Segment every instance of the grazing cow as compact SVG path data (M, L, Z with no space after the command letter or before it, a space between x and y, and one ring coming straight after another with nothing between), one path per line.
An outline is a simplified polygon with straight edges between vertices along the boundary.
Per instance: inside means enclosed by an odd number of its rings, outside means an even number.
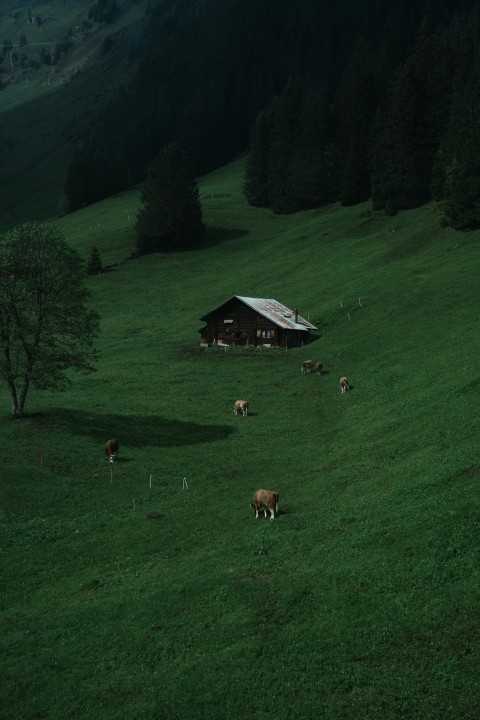
M301 373L309 373L313 370L314 364L312 360L305 360L302 362L301 369Z
M261 509L264 509L265 519L267 516L267 509L270 513L270 519L273 520L278 513L279 493L271 490L259 489L255 493L254 499L251 505L255 514L255 517L258 518L258 514Z
M349 382L347 378L345 377L341 377L339 382L342 394L345 393L350 390Z
M317 375L320 375L323 368L323 363L317 362L315 366L315 370Z
M119 443L116 437L108 440L105 444L105 454L107 461L111 462L113 463L119 450Z
M248 401L244 400L237 400L234 405L234 414L236 415L240 413L244 416L244 417L248 415Z

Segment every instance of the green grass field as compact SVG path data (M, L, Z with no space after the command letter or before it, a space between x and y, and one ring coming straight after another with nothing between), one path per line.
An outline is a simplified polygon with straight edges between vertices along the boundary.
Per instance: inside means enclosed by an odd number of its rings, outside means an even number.
M370 203L280 216L247 206L241 192L243 166L241 160L200 180L207 231L204 247L193 252L128 259L135 246L133 225L139 197L129 192L58 220L68 240L86 257L96 244L109 271L89 279L93 305L102 316L98 369L92 376L74 376L71 390L61 394L30 394L24 421L10 421L8 392L4 389L0 422L1 473L2 659L0 718L7 720L221 720L314 720L478 720L479 502L480 297L478 233L460 234L442 227L434 204L390 218L372 212ZM308 347L291 350L199 348L200 317L234 294L276 298L320 326ZM258 486L279 491L281 515L273 522L253 517L249 503ZM103 457L103 441L115 434L121 441L118 461L110 466ZM300 364L307 356L326 365L322 376L300 374ZM250 400L250 417L233 416L232 405L240 397ZM337 379L347 374L353 391L341 396Z

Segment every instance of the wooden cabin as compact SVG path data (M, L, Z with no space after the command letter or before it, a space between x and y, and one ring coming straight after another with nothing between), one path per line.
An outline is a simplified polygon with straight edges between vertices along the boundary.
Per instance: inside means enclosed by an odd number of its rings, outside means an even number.
M245 345L258 345L288 347L298 345L307 340L310 332L318 328L298 314L298 310L292 310L273 299L254 298L239 296L234 296L221 305L200 318L206 325L199 330L202 344Z

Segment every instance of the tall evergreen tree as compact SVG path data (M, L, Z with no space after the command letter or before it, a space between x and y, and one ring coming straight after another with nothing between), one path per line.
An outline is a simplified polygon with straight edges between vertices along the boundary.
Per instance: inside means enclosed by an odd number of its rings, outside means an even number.
M378 138L374 155L372 186L372 197L374 209L390 209L394 211L418 206L430 200L433 163L447 122L450 96L449 49L443 33L432 33L425 23L419 33L415 47L396 77L387 102L379 115L378 126Z
M336 147L335 162L340 201L342 205L349 206L366 200L371 195L371 173L373 144L373 129L376 109L382 90L375 67L375 61L365 41L362 37L353 52L351 61L340 83L334 104L335 132L335 143Z
M198 185L183 147L175 142L162 148L147 171L147 176L140 193L143 206L138 212L136 221L137 241L137 249L140 254L159 251L175 251L194 247L201 240L205 228L202 218L202 209L200 201Z
M468 80L460 92L456 94L451 116L450 127L443 144L444 182L444 221L457 229L472 229L480 227L480 66L480 51L479 51Z
M86 271L87 275L97 275L102 273L103 267L100 252L96 246L92 246L89 257L87 262Z
M269 186L268 191L271 207L275 213L287 213L294 212L299 209L298 204L293 192L292 164L294 143L297 136L302 100L302 88L298 81L290 80L281 96L274 98L271 108L272 118L272 126L269 153Z
M331 116L323 92L310 90L305 92L304 99L298 118L298 123L295 129L296 136L292 149L291 172L291 195L293 206L297 209L305 209L319 207L337 198L334 165L334 151Z
M249 151L246 164L244 188L244 192L249 204L258 207L267 207L269 203L268 184L269 186L269 151L271 127L271 117L269 111L262 111L258 116L253 126L250 137Z
M469 96L473 92L475 83L472 84L472 67L476 67L476 56L479 50L480 26L480 9L479 5L474 5L469 15L467 22L459 17L455 18L448 29L448 40L450 48L451 61L448 66L451 79L451 88L450 117L435 157L431 187L432 197L437 200L441 200L445 197L447 177L451 179L451 173L462 144L461 136L464 131L465 120L468 116Z
M411 72L411 65L400 72L388 101L379 112L377 139L373 161L372 192L373 207L377 210L387 209L391 212L410 207L417 194L417 169L415 163L415 145L417 125L416 111L418 95L418 90Z

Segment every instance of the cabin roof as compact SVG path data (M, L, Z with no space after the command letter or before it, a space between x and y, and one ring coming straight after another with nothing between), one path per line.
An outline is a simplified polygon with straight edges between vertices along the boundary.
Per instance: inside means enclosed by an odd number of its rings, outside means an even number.
M286 306L274 299L256 298L235 295L227 301L205 315L199 319L206 321L211 314L214 313L232 300L236 299L253 309L257 313L270 320L279 327L290 330L304 330L316 329L318 328L297 313L297 320L295 320L296 311L288 308Z

